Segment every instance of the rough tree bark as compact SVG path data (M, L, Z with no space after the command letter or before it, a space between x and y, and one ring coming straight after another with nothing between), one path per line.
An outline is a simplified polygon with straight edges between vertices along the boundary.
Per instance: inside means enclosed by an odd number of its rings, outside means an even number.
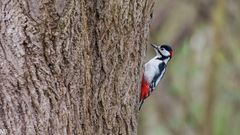
M52 134L57 135L64 134L62 135L81 134L85 135L94 134L136 134L136 129L137 105L139 93L140 72L145 49L147 43L149 31L150 15L152 11L153 0L54 0L0 0L0 7L0 97L0 133L14 135L33 135L37 134L42 135Z

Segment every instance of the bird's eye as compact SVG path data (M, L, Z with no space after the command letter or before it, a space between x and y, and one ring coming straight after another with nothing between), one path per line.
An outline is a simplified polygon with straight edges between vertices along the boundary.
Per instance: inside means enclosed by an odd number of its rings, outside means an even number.
M165 49L161 48L162 51Z

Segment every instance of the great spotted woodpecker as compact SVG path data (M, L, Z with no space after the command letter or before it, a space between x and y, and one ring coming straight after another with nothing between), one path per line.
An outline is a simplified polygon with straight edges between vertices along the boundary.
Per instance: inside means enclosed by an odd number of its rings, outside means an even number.
M150 96L151 92L153 91L164 75L168 63L172 57L173 56L173 52L172 48L168 45L163 45L159 46L152 44L151 44L154 49L156 52L156 56L150 60L145 64L144 65L144 72L142 77L141 88L140 103L139 110L140 110L143 104L145 99L149 96Z

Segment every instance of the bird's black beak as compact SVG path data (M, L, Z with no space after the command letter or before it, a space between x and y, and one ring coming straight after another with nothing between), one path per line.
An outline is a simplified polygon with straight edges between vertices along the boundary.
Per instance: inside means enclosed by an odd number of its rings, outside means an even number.
M151 45L154 49L158 50L158 47L156 45L152 44Z
M154 48L154 49L156 53L157 54L161 54L161 52L159 50L158 46L153 44L150 45Z

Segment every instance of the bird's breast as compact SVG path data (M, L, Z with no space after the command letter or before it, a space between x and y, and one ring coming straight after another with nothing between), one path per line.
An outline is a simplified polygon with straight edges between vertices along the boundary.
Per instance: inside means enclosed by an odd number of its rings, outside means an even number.
M160 72L159 69L159 64L161 64L161 61L157 60L153 60L151 61L150 61L144 65L144 76L146 80L146 82L147 80L149 84L150 83L154 77L154 76Z

